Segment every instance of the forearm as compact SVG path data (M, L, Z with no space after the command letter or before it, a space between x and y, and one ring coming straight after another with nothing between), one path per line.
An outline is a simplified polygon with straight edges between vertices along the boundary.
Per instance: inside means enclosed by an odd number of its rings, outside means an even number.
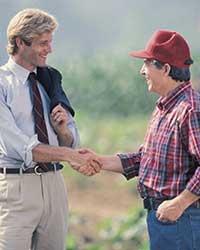
M102 155L98 156L102 164L102 170L110 171L119 173L123 173L124 172L123 169L120 158L117 156L107 156Z
M34 147L32 151L33 161L38 162L56 162L63 161L67 162L71 164L75 162L76 163L82 163L82 161L84 161L83 157L74 150L67 147L59 147L41 144L40 144L35 147Z
M66 130L66 133L64 134L59 134L57 135L58 141L60 146L64 146L69 147L72 145L74 140L73 135L71 132L72 131Z
M197 200L200 199L200 197L196 195L189 191L190 190L185 189L184 191L175 198L174 197L174 201L176 201L179 205L179 206L183 208L183 210L184 210Z
M183 192L173 199L171 200L167 200L161 203L158 208L157 211L156 215L158 219L159 220L164 222L167 221L171 221L173 222L178 220L185 210L187 208L193 203L200 198L199 196L197 196L189 191L190 190L185 189Z

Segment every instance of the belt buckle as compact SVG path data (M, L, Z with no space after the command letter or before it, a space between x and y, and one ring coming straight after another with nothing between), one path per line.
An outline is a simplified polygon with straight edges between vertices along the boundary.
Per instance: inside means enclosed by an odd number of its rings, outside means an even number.
M37 164L34 168L34 171L36 175L41 176L42 174L42 173L37 171L40 166L38 165Z

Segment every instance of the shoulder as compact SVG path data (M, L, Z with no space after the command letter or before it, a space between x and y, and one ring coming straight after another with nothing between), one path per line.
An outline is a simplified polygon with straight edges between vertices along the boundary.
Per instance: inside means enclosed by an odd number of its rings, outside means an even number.
M57 77L61 79L62 79L62 76L60 72L56 69L50 66L45 66L47 67L38 67L37 69L37 73L40 79L41 76L42 78L45 77L49 77L53 78Z
M52 73L60 74L61 76L61 72L55 68L50 66L48 66L46 67L49 72L54 72Z
M12 73L8 66L5 64L6 65L2 65L0 68L0 77L3 76L1 77L6 77L12 75Z
M179 109L180 113L180 118L181 116L183 121L188 121L192 119L197 116L200 117L200 93L197 91L191 88L188 92L184 99L183 100L180 104L180 107L182 108Z
M45 66L47 67L38 67L37 70L39 73L54 74L61 75L61 74L56 68L49 66Z
M47 69L49 73L52 78L56 77L57 78L62 79L62 74L60 73L61 72L56 69L56 68L49 66L47 66Z
M14 76L12 72L6 64L0 67L0 85L3 86L10 85L12 82L12 80Z
M200 112L200 93L197 91L193 89L191 89L189 97L190 110L196 112Z

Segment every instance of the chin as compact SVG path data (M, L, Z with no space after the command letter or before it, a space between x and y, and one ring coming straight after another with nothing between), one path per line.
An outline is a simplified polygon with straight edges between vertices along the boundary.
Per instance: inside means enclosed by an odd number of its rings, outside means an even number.
M37 67L46 67L47 66L46 62L44 63L39 63L38 62Z

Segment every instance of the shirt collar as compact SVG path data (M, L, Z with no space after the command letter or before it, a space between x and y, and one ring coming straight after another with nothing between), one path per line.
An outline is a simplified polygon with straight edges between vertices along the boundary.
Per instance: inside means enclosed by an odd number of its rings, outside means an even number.
M166 96L164 97L160 97L157 102L157 107L161 110L166 110L172 108L180 98L179 98L185 90L191 87L191 83L189 81L181 84L173 90Z
M25 84L27 80L28 76L30 72L30 71L26 69L18 64L10 57L7 63L7 65L12 73L17 77L22 84Z

